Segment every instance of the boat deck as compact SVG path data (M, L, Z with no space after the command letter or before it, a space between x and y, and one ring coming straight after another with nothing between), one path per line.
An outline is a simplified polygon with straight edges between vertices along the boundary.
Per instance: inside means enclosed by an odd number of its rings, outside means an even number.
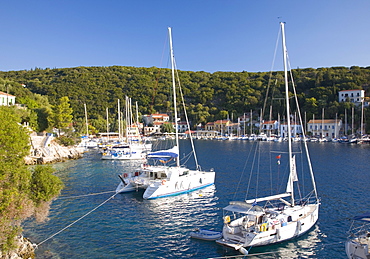
M363 245L367 245L368 247L368 253L370 253L370 234L366 235L368 236L362 236L354 239L354 241L359 243ZM370 258L370 255L367 255L367 258Z

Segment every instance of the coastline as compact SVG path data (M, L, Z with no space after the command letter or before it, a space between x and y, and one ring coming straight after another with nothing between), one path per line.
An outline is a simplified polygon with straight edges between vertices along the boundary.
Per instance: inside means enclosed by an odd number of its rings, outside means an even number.
M4 253L0 250L0 258L5 259L34 259L35 257L35 249L33 245L30 241L30 240L22 236L17 236L16 239L16 248L11 251Z
M71 159L77 159L82 158L83 152L79 149L75 147L67 147L59 145L54 139L54 137L49 135L38 136L33 132L30 136L30 142L31 146L30 151L30 155L25 157L25 164L27 165L46 164L51 163L62 162ZM16 247L10 251L5 253L0 250L0 259L31 259L35 258L35 249L33 245L30 240L26 238L22 235L16 237Z
M33 133L30 137L31 147L29 156L25 157L25 164L27 165L46 164L51 163L62 162L71 159L78 159L83 157L83 152L79 149L73 146L71 147L67 147L59 145L54 139L54 137L49 135L39 136Z

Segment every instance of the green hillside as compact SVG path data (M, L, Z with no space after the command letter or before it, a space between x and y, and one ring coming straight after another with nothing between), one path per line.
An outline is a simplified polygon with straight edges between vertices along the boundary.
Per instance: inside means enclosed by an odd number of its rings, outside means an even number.
M51 105L56 104L57 100L68 95L75 120L84 117L84 103L86 103L89 118L95 127L105 129L104 122L107 107L111 117L115 119L117 111L117 99L124 100L125 96L131 97L133 103L138 101L139 113L144 114L156 112L171 112L170 98L171 84L171 73L169 69L113 66L109 67L84 67L53 69L38 69L19 71L0 72L0 78L5 79L12 82L8 92L22 98L30 92L47 97ZM261 72L256 73L246 72L217 72L213 73L185 71L178 71L190 119L193 125L224 118L227 113L233 118L251 110L260 110L263 106L268 86L269 86L269 97L266 105L274 104L273 116L283 113L283 106L279 103L284 84L282 72ZM350 89L363 89L367 92L370 82L370 67L333 67L314 69L296 69L292 71L303 111L307 113L309 119L314 113L317 118L321 118L322 108L325 108L325 118L334 118L337 113L339 118L344 119L345 109L351 109L351 103L338 103L338 91ZM5 85L0 83L0 90L5 91ZM21 84L27 85L23 90Z

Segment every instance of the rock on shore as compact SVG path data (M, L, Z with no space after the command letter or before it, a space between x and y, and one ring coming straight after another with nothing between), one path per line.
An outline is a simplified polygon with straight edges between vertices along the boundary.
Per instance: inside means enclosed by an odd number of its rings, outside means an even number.
M35 258L35 254L33 245L32 244L28 239L23 237L24 236L20 236L16 237L16 247L18 247L11 252L6 253L2 253L2 251L0 251L0 258L3 259L31 259Z
M75 147L65 147L60 145L55 141L53 136L31 136L31 146L30 155L25 158L25 162L27 165L42 164L60 162L64 161L68 159L77 159L82 157L82 151L81 151Z

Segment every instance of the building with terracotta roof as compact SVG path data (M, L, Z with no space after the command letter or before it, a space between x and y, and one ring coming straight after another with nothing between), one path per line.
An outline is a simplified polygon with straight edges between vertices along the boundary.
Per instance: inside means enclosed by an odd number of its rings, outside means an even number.
M329 138L334 138L338 137L341 132L342 128L342 122L339 118L338 120L332 119L317 119L313 120L312 118L307 124L307 132L314 136L324 137Z
M15 100L16 96L11 95L0 91L0 105L6 106L13 105L15 104Z

